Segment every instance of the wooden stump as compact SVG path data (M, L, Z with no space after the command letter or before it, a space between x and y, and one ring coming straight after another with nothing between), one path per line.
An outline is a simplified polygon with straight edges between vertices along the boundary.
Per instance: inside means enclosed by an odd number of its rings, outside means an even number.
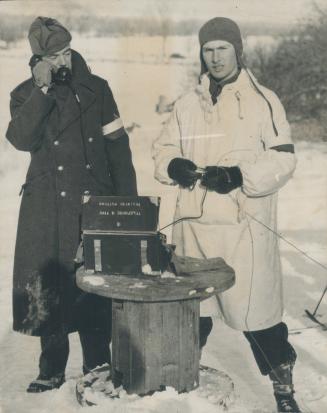
M127 393L145 394L171 386L180 392L190 391L199 385L199 298L180 301L148 303L117 300L113 300L113 340L112 344L113 354L112 365L113 380L117 382L121 381Z

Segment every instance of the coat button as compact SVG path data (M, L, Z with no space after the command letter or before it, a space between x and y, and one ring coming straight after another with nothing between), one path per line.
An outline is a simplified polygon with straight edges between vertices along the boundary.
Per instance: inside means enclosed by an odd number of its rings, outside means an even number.
M93 142L94 138L93 140L93 137L89 137L88 140L88 142Z
M53 142L55 146L58 146L59 145L59 141L57 140L56 140Z
M61 165L60 165L56 168L60 171L63 171L64 167Z
M61 197L65 197L66 196L66 192L64 191L63 190L60 194Z

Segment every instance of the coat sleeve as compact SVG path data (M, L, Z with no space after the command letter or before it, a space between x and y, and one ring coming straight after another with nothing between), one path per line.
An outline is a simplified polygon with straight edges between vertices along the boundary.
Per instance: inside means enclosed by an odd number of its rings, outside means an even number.
M30 95L27 99L22 99L15 91L11 93L10 109L11 113L11 120L8 127L6 135L7 138L17 150L28 151L33 152L39 147L42 141L48 116L52 109L55 103L54 98L43 93L38 87L34 87Z
M170 162L173 158L179 157L179 158L183 157L181 146L181 137L178 116L178 102L174 104L174 109L161 132L159 136L154 142L152 148L152 155L155 165L155 178L162 183L167 184L174 185L177 183L168 176L167 168Z
M278 133L277 137L274 130L271 115L267 104L265 107L262 128L262 140L265 150L257 156L255 160L251 162L247 161L241 161L238 166L240 167L243 177L243 191L247 196L254 197L258 197L271 194L279 190L292 176L296 166L296 157L292 151L293 147L291 137L289 124L286 118L285 110L278 98L273 92L269 91L269 93L265 93L271 103L273 118ZM285 148L285 150L277 150L280 148Z
M137 195L137 190L136 175L132 160L132 154L130 148L128 135L124 128L115 100L107 82L105 82L103 99L102 116L102 130L105 141L106 154L112 180L114 184L116 195Z

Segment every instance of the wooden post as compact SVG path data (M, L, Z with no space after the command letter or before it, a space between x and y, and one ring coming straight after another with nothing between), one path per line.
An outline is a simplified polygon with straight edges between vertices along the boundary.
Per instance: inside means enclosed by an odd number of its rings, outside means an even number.
M180 392L190 391L199 385L199 298L179 301L165 302L140 302L113 300L113 340L112 344L113 356L112 364L114 381L121 380L124 388L128 393L145 394L170 386Z

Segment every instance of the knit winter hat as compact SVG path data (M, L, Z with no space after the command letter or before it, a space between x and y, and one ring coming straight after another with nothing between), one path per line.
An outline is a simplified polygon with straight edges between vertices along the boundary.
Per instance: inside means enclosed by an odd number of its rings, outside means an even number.
M51 18L45 17L37 17L31 25L29 30L28 37L33 54L43 56L51 54L57 52L62 49L69 45L72 38L68 30L63 26L56 20Z
M216 17L206 22L200 29L199 32L199 40L201 49L200 53L201 63L201 74L207 71L207 69L202 57L202 48L204 44L210 41L215 40L223 40L231 43L234 47L236 54L238 62L241 63L241 59L243 51L243 44L239 27L234 21L228 18L222 17Z

